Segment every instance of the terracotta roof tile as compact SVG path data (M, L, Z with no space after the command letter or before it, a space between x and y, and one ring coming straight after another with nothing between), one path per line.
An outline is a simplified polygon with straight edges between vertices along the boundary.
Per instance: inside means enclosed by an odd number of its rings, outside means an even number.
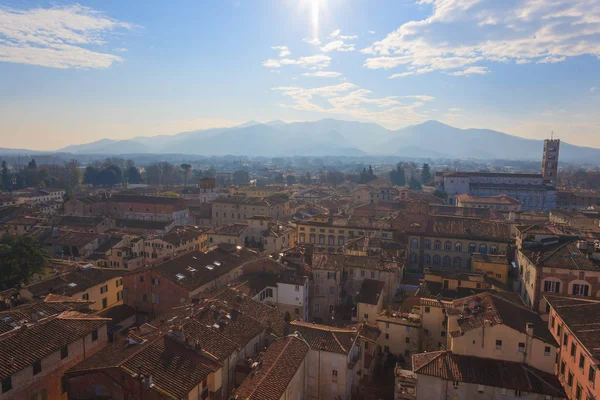
M309 350L308 344L299 336L289 336L284 338L279 339L272 343L260 359L257 367L253 371L242 383L235 393L238 399L251 400L277 400L281 399L290 383L306 358Z
M336 328L326 325L314 324L298 321L292 321L290 329L296 331L306 340L310 347L319 350L343 354L348 354L350 351L358 335L358 329L352 329Z
M561 398L567 398L558 379L553 375L520 363L489 359L472 356L457 355L449 351L434 352L417 354L413 355L413 371L418 374L436 377L448 381L453 381L508 389L551 396Z

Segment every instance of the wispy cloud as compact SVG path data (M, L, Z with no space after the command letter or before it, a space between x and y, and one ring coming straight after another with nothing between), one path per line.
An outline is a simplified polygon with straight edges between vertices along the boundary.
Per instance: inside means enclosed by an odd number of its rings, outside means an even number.
M339 72L329 71L318 71L314 72L309 72L302 74L303 76L312 77L316 77L333 78L342 76L343 75Z
M119 30L129 30L134 28L131 24L113 19L88 7L76 5L59 7L45 8L34 8L26 10L18 10L0 6L0 61L7 62L37 65L54 68L109 68L113 63L123 61L120 56L95 51L88 48L105 44L109 38L111 34Z
M374 34L377 32L373 30L369 30L368 33L370 34Z
M291 53L291 52L287 46L274 46L270 47L274 50L280 51L279 52L279 57L286 57L292 54Z
M342 40L335 40L331 42L320 48L322 52L328 52L337 51L344 52L355 51L355 45L346 43Z
M335 38L340 35L341 31L340 29L337 29L335 30L331 33L329 37L331 38Z
M305 88L296 86L276 87L271 89L292 99L293 103L282 106L298 110L316 112L338 115L344 115L355 118L374 121L389 126L399 126L422 121L426 119L424 114L416 111L426 103L433 100L432 96L423 95L405 96L406 102L402 102L398 96L390 96L381 98L373 97L370 90L360 88L349 81L335 85L312 88ZM329 106L322 106L320 102L315 102L315 99L324 99Z
M596 93L598 88L596 87L591 87L588 91L588 93Z
M314 46L320 46L321 44L321 40L317 38L310 39L308 38L304 38L303 41Z
M560 63L571 57L589 54L600 57L600 0L536 0L517 2L490 0L419 0L419 4L432 9L431 14L425 19L406 22L383 39L362 50L363 54L370 55L363 65L370 69L390 69L404 66L405 70L391 76L399 77L417 74L418 70L426 72L444 71L454 75L486 74L490 71L481 63Z
M300 57L296 59L282 58L284 59L269 59L263 62L263 66L269 68L279 68L285 65L295 65L306 68L316 69L320 69L328 67L331 61L331 57L321 54L316 55Z

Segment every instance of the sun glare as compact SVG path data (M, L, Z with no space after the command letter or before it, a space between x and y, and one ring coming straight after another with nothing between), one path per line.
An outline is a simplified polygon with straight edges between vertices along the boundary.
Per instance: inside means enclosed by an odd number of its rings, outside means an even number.
M311 2L311 12L312 32L313 38L318 38L319 36L319 12L321 0L310 0Z

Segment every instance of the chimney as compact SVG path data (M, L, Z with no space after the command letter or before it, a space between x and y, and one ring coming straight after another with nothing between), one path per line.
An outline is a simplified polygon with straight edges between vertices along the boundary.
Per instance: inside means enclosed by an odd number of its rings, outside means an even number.
M527 322L526 325L526 334L529 336L533 336L534 328L534 327L533 323Z

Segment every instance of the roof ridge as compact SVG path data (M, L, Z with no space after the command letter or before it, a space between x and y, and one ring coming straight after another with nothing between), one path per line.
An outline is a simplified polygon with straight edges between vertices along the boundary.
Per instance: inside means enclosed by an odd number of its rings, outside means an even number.
M557 393L560 393L560 390L558 390L552 385L533 371L530 367L524 364L520 366L527 372L526 376L531 388L531 383L529 377L529 373L531 374L541 381L547 386Z
M417 373L418 371L419 370L436 360L443 355L448 354L453 355L453 353L449 350L439 350L441 351L429 352L429 354L434 353L439 353L429 360L424 364L419 367L418 369L413 371L413 372ZM427 352L423 353L419 353L422 354L427 354ZM419 354L414 354L417 355Z
M343 351L345 354L347 351L345 347L344 347L337 337L334 332L331 332L333 337L336 342L340 347Z

